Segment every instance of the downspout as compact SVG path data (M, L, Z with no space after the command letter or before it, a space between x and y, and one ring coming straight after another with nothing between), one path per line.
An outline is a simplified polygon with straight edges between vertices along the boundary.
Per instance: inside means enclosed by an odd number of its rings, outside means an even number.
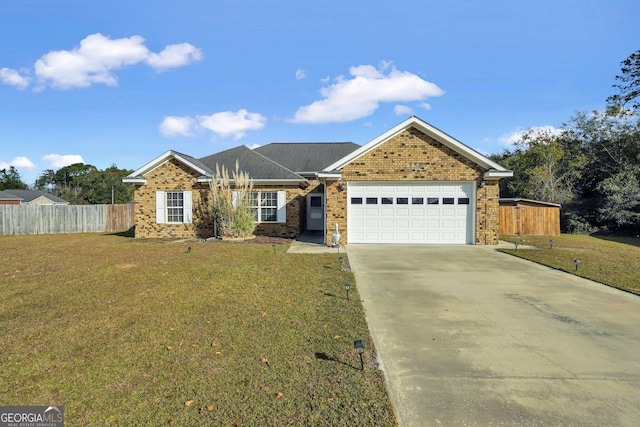
M325 179L320 181L323 183L323 205L324 203L323 209L324 213L323 214L323 245L327 246L327 239L326 241L327 235L327 182L326 177Z

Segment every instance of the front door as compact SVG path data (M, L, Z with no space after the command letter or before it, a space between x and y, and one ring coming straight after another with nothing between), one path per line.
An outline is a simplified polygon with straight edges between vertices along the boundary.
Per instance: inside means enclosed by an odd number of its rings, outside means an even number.
M311 193L307 195L307 230L324 230L324 195L321 193Z

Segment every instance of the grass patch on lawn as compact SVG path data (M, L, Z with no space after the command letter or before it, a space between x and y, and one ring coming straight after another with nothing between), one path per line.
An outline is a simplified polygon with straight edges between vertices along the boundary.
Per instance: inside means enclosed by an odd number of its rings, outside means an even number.
M638 262L640 258L640 239L628 237L594 236L564 234L556 237L544 236L500 236L503 240L537 247L534 249L516 249L505 249L501 251L583 277L620 289L640 295L640 275L637 270ZM581 261L576 272L575 263L576 258ZM551 250L550 239L554 239L554 246Z
M256 244L142 241L113 235L76 234L32 236L0 236L0 405L64 405L66 425L241 425L397 425L382 376L371 354L373 346L352 274L339 269L338 254L285 254L285 245ZM366 340L366 366L363 372L352 343L357 339ZM351 281L350 301L345 300L343 283Z

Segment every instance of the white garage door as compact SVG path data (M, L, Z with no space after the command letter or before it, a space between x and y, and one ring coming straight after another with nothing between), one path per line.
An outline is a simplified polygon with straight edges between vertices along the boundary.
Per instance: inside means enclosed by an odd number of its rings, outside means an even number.
M473 244L474 218L474 183L442 183L438 182L424 183L389 183L349 182L347 195L348 201L348 243L408 243L449 244Z

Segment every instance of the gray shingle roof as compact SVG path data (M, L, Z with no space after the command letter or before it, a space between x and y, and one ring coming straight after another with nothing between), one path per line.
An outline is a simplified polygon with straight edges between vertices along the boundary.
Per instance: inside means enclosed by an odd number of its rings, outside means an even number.
M297 173L306 172L318 172L361 147L355 143L347 142L339 143L273 143L253 149L257 152L279 164Z
M199 160L195 158L180 152L173 151L174 153L179 155L183 157L196 166L206 170L213 174L214 172L215 174L215 164L213 169L212 169L205 164Z
M0 191L0 200L22 200L22 198L6 191Z
M52 201L56 203L67 203L66 201L58 197L46 192L38 190L16 190L8 189L10 190L5 190L5 192L13 195L23 199L23 203L28 203L38 198L39 197L43 196Z
M286 180L305 181L304 178L278 163L251 149L243 145L205 157L198 159L201 163L214 173L216 169L216 164L221 167L224 166L230 173L235 170L236 160L238 161L239 168L248 174L250 178L261 180Z

